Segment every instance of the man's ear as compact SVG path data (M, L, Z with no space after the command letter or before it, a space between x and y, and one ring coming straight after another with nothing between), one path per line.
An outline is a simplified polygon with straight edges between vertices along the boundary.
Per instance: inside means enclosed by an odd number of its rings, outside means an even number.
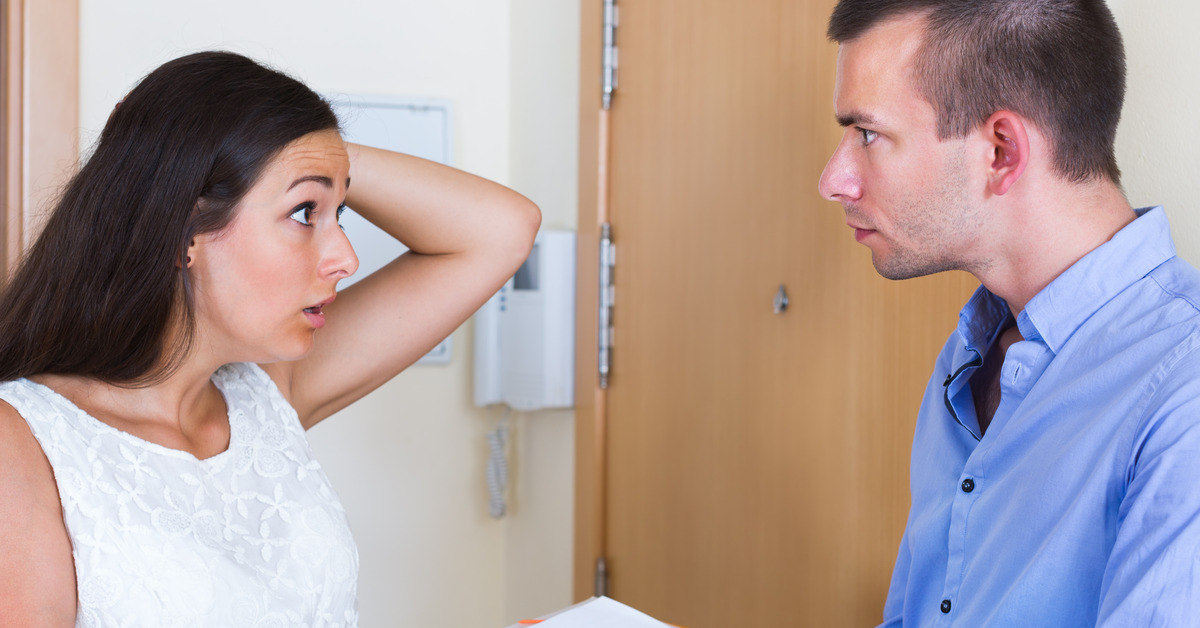
M1029 162L1030 154L1030 143L1025 120L1020 116L1010 111L1001 110L989 117L982 127L985 141L991 145L991 162L988 168L988 188L994 195L1003 195L1012 187L1021 176Z

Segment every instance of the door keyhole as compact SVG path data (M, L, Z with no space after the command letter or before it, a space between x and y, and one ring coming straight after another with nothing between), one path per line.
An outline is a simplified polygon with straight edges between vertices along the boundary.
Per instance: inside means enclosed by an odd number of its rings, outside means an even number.
M773 301L773 309L775 314L782 314L787 310L789 303L789 299L784 285L781 283Z

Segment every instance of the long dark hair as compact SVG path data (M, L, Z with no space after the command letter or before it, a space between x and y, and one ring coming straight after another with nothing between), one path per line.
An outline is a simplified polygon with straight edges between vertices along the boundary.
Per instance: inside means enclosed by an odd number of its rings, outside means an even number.
M167 376L189 349L195 332L195 317L185 251L195 235L220 230L231 222L236 206L275 155L289 143L309 133L338 128L337 118L326 101L299 81L232 52L201 52L169 61L146 76L113 111L90 157L68 184L43 229L0 297L0 380L50 373L84 376L122 385L146 385Z

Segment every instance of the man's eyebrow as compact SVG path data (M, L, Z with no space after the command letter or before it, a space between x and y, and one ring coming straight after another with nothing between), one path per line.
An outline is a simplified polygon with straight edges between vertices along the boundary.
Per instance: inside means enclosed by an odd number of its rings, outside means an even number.
M320 175L307 175L298 178L291 183L288 188L289 191L300 184L307 182L316 182L328 188L333 188L332 178Z
M877 125L878 123L872 116L859 112L853 111L846 114L835 116L837 122L840 126L845 127L863 125Z

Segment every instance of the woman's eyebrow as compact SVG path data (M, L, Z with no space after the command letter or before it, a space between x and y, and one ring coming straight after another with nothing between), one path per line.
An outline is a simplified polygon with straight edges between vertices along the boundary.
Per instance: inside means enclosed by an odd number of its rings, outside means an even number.
M319 183L325 187L329 188L333 187L332 179L329 177L321 175L307 175L298 178L291 183L288 188L289 191L298 185L310 181Z

